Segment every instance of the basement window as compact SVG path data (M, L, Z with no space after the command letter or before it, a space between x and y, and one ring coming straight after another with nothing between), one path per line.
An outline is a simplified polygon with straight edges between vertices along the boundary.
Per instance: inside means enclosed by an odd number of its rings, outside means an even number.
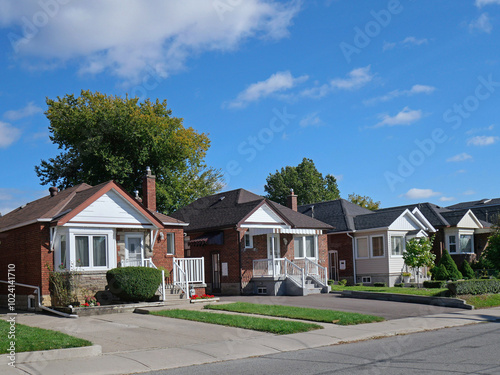
M263 286L259 286L257 289L257 294L262 295L267 295L267 287Z
M362 277L361 278L361 282L364 283L368 283L368 284L372 282L371 280L371 276L364 276Z

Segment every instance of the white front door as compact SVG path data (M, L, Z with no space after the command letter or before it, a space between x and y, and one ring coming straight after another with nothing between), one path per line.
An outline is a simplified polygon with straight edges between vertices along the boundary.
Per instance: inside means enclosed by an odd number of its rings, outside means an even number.
M124 266L143 266L144 242L144 238L142 234L127 234L125 237L125 262Z
M269 265L268 270L269 274L272 275L274 270L275 275L279 275L281 272L281 260L275 260L281 258L279 242L279 234L268 234L268 244L267 248L268 254L268 261ZM273 261L274 258L274 263Z

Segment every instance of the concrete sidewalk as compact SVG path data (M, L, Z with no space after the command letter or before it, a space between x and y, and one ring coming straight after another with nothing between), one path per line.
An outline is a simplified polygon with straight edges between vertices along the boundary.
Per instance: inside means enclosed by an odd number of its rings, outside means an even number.
M420 317L411 317L354 326L340 326L332 324L323 324L324 329L303 333L281 336L241 329L140 314L127 313L112 315L66 319L43 315L18 315L19 323L57 330L90 340L96 344L102 346L102 356L35 362L19 364L17 370L1 364L3 374L124 374L164 369L258 356L286 351L305 349L374 338L384 337L484 322L500 321L500 307L490 309L453 312ZM412 336L404 336L406 343Z

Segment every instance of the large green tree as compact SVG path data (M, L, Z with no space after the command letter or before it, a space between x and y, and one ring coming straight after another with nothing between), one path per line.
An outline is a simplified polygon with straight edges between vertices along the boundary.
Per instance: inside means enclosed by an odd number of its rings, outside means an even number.
M80 97L69 95L45 100L49 108L45 113L50 122L50 138L62 151L57 157L42 161L35 170L43 185L51 184L63 189L82 183L94 185L113 179L122 185L130 192L137 190L142 191L142 178L148 165L157 179L157 203L158 211L170 213L200 197L214 193L223 187L221 171L206 166L204 159L210 144L208 136L191 128L184 128L182 118L173 117L171 109L168 109L166 100L153 102L148 99L142 102L137 98L110 96L96 92L82 91Z
M363 196L356 194L352 193L354 194L349 194L348 199L351 203L353 203L370 210L378 210L380 206L381 201L375 201L371 198L368 196Z
M296 166L287 166L273 174L269 174L266 180L266 184L264 188L267 194L266 197L281 204L286 205L287 198L290 194L292 188L298 197L298 204L300 205L319 202L323 201L339 199L340 195L336 180L333 175L328 174L324 177L317 169L311 159L304 158L302 162Z
M500 270L500 225L496 225L493 229L493 231L488 239L488 244L486 248L486 252L485 256L486 260L490 262L493 267L497 270Z

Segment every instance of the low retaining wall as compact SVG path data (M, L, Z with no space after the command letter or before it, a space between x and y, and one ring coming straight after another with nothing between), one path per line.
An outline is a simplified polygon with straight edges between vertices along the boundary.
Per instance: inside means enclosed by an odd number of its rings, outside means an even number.
M436 297L413 295L400 294L357 291L342 291L341 294L344 297L367 299L384 300L389 301L413 303L433 305L436 306L450 307L466 309L470 310L474 309L474 306L466 304L466 301L458 298Z

